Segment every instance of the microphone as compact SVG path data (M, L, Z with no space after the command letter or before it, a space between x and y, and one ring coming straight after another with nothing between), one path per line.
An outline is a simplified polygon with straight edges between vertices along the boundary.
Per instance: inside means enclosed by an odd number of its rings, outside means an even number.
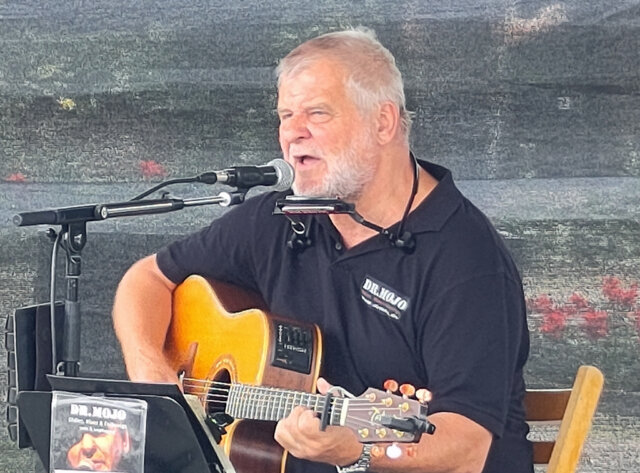
M265 165L257 166L236 166L220 171L211 171L203 173L197 176L196 181L208 184L221 183L236 187L242 189L246 189L257 186L272 186L274 191L283 191L289 189L293 183L294 179L294 171L291 165L282 159L274 159Z

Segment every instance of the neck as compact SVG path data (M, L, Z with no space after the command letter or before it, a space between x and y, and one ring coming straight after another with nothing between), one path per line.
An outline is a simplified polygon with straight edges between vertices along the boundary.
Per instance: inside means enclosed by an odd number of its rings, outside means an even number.
M388 228L401 220L411 196L415 172L412 160L409 156L409 149L406 148L395 154L380 157L380 164L374 177L360 197L355 201L356 211L366 220L384 228ZM338 214L330 216L332 222L343 238L343 244L348 248L352 247L378 234L379 233L358 223L349 215ZM417 191L410 210L412 211L418 206L437 184L437 180L419 167L419 178Z
M232 384L229 393L229 397L225 411L234 418L273 421L277 421L286 417L290 414L294 407L301 405L321 414L324 410L327 398L321 395L261 386L254 386L243 384ZM330 416L329 421L330 425L340 425L340 408L344 400L335 397L328 408ZM335 406L339 409L334 410Z

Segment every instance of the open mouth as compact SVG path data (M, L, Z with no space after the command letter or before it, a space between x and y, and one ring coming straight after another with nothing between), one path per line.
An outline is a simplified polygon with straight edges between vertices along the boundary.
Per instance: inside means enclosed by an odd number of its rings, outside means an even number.
M309 165L313 163L318 161L320 159L313 156L307 155L295 155L294 157L293 155L294 163L297 165L306 166L304 165Z
M105 471L109 470L108 466L105 461L100 460L84 459L77 467L89 468L93 471Z

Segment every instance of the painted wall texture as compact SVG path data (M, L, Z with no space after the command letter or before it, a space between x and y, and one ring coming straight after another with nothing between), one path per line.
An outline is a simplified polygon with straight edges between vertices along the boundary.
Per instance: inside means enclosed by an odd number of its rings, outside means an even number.
M157 181L243 163L263 163L279 156L273 70L279 58L304 39L351 25L369 25L395 56L405 78L409 109L416 113L412 143L416 155L450 167L464 192L492 219L509 243L523 276L528 299L532 349L526 375L530 387L570 385L579 364L599 365L606 377L605 391L580 467L581 473L640 471L640 298L640 26L640 0L595 1L418 0L264 1L48 2L41 0L4 0L0 10L0 324L17 307L48 300L48 276L51 244L44 234L46 227L16 228L10 221L16 212L52 207L127 200ZM90 224L81 282L83 371L123 377L123 365L111 326L110 307L117 282L130 263L186 232L201 227L222 212L219 208L207 207L171 214ZM39 471L33 452L17 449L8 439L4 414L0 418L0 472ZM177 186L173 193L185 197L218 193L218 188ZM6 370L0 370L0 394L6 398Z

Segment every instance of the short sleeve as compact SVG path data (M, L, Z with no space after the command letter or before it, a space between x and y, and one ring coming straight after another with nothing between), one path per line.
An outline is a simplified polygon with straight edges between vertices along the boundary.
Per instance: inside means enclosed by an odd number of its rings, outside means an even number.
M477 276L462 282L446 291L431 307L422 329L422 356L428 375L429 388L433 394L433 400L429 406L429 413L445 411L459 413L483 426L497 436L502 436L510 403L522 340L522 332L526 323L524 300L520 283L501 273L482 276Z
M260 225L255 225L261 218L262 207L258 196L248 200L242 205L233 208L214 221L207 227L184 238L170 244L160 250L157 254L157 262L160 269L171 281L178 284L191 274L198 274L208 278L218 279L250 289L256 289L255 267L253 256L253 247L256 237L255 232L260 230Z

